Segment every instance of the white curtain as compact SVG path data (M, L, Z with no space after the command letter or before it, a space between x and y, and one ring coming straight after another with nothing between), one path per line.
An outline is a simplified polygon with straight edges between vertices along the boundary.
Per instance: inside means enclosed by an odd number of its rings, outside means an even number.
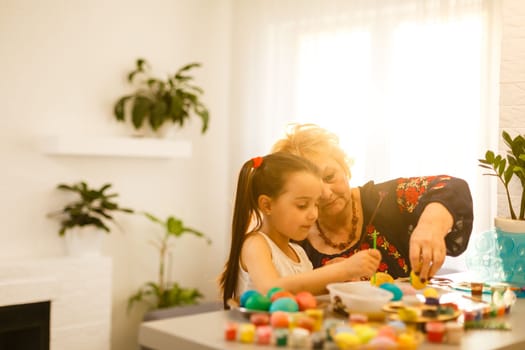
M499 5L497 1L476 0L236 0L234 4L232 107L232 129L236 147L232 148L232 176L236 176L240 164L250 157L267 153L275 140L283 135L287 122L310 122L318 124L338 134L347 153L354 159L352 185L357 186L371 179L377 182L403 176L446 174L462 177L470 183L475 203L475 231L490 228L495 193L477 165L477 161L488 147L497 148L499 36Z

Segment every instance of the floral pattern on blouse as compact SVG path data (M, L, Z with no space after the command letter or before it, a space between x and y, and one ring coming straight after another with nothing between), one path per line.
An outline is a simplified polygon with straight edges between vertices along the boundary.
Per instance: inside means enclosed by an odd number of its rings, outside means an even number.
M446 182L450 181L450 176L440 176L439 181L429 188L429 184L437 178L437 176L428 176L426 177L414 177L406 179L398 179L398 184L396 190L398 204L400 212L407 211L405 212L411 213L415 210L422 195L428 191L441 189L446 186Z

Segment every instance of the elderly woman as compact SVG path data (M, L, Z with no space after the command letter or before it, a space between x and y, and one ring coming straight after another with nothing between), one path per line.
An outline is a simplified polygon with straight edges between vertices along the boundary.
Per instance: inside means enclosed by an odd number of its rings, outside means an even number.
M271 151L288 152L305 157L319 166L322 172L324 187L320 203L318 220L306 240L301 243L315 267L321 266L337 259L348 257L360 250L371 248L375 245L381 251L382 260L378 271L387 273L395 278L408 276L412 270L425 282L435 275L444 262L446 255L457 256L465 251L472 229L473 216L472 199L468 185L464 180L446 175L400 178L377 184L371 181L360 187L350 187L349 182L351 175L348 158L339 145L338 136L313 124L294 125L283 139L276 142Z

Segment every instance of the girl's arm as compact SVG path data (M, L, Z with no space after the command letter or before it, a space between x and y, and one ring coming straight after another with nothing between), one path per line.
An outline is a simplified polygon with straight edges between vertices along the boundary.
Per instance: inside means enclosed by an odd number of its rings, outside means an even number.
M263 294L273 287L280 287L293 293L301 291L308 291L315 295L326 294L326 285L330 283L347 281L364 277L370 277L378 268L381 257L380 253L376 250L366 250L358 252L349 258L335 263L326 265L317 269L295 275L280 277L272 262L270 249L264 238L259 235L254 235L247 238L243 246L243 250L241 254L241 264L248 272L257 290Z

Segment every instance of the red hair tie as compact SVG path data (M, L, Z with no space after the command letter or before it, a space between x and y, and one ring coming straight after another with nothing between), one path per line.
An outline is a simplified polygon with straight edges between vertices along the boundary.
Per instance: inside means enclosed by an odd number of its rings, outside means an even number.
M252 159L253 164L253 168L256 168L254 169L259 168L263 161L263 158L261 157L255 157L253 158Z

